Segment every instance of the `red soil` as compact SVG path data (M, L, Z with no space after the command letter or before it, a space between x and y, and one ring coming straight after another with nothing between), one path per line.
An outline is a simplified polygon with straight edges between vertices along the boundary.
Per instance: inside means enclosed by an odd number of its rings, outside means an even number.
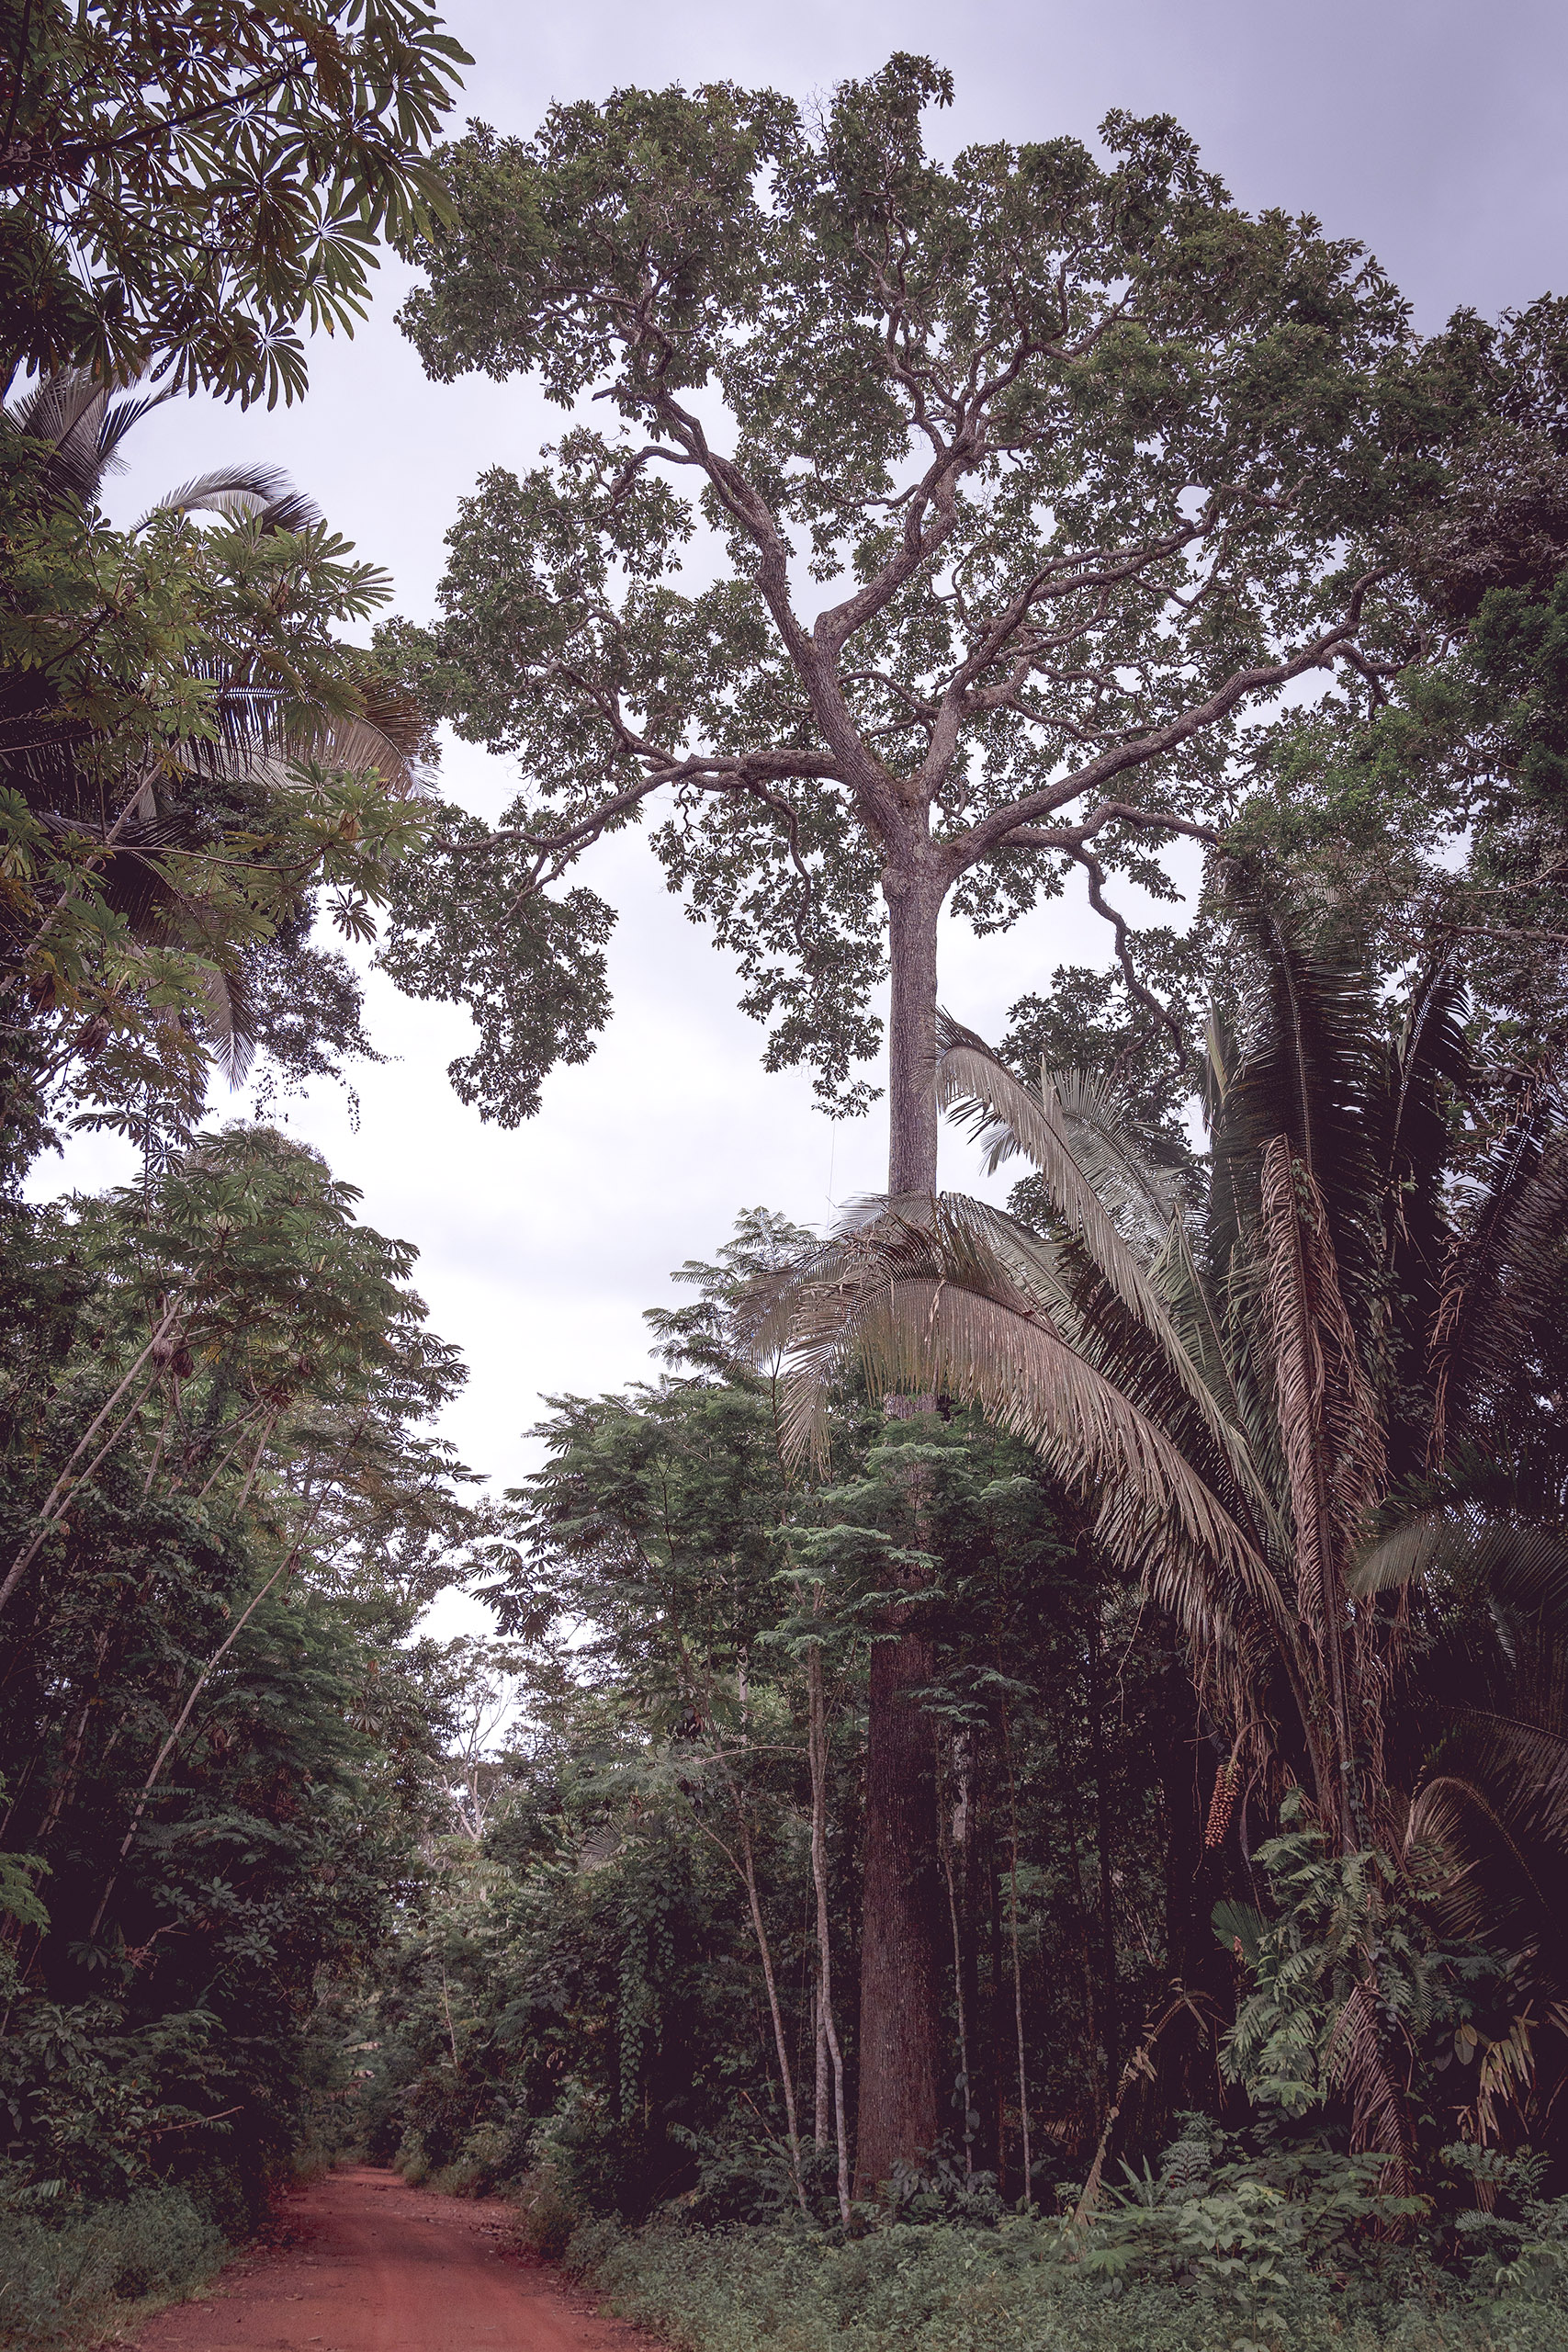
M626 2352L633 2344L655 2352L635 2330L599 2315L586 2298L571 2294L552 2271L526 2264L509 2249L512 2211L499 2200L460 2200L411 2188L392 2173L360 2168L338 2172L288 2199L285 2245L243 2257L197 2301L170 2309L142 2331L137 2352Z

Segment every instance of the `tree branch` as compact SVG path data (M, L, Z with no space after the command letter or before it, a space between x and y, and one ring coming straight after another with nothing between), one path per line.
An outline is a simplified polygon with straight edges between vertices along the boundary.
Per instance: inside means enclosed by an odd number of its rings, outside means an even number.
M1388 573L1382 567L1362 576L1352 591L1343 621L1281 662L1235 673L1211 695L1168 722L1129 741L1108 750L1055 786L1046 787L982 819L949 845L948 854L955 876L1003 844L1008 836L1135 767L1148 763L1229 715L1247 696L1280 686L1314 667L1330 667L1355 633L1367 593ZM1071 849L1071 840L1059 845Z
M1117 956L1128 992L1156 1018L1172 1038L1183 1071L1193 1069L1193 1058L1186 1039L1172 1012L1141 981L1132 956L1128 925L1124 917L1104 898L1104 868L1089 850L1080 845L1067 852L1089 876L1088 896L1092 910L1113 927Z

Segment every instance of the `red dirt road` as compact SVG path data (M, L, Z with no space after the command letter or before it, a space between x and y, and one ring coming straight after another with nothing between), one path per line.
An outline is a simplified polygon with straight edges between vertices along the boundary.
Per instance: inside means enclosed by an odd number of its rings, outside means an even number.
M554 2272L527 2265L506 2250L513 2216L498 2200L460 2200L411 2188L393 2173L360 2168L335 2173L289 2199L285 2213L291 2244L242 2258L199 2300L163 2312L138 2338L138 2352L625 2352L649 2340L564 2290Z

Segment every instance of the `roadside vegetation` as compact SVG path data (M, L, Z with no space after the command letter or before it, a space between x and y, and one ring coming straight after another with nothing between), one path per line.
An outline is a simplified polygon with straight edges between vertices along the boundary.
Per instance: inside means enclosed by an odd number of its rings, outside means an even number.
M11 181L0 220L0 2342L87 2343L207 2278L299 2172L355 2154L454 2193L508 2193L523 2236L684 2352L1124 2352L1177 2342L1204 2352L1545 2352L1568 2335L1568 308L1554 300L1420 339L1383 273L1310 221L1244 215L1169 119L1109 119L1098 159L1073 140L933 158L948 74L906 56L807 118L777 92L663 90L555 107L536 139L436 140L464 58L416 7L85 11L28 0L3 39ZM833 1109L864 1111L886 1050L889 1185L823 1236L754 1206L649 1310L650 1376L610 1394L547 1397L534 1475L496 1497L434 1431L465 1369L427 1321L410 1242L381 1234L278 1110L370 1055L353 945L406 990L473 1012L457 1095L513 1124L604 1022L610 909L575 872L597 838L646 814L664 879L736 956L773 1067L807 1062ZM381 618L390 584L272 469L220 469L113 529L100 500L150 404L206 387L246 402L303 394L308 327L353 325L378 238L421 267L403 322L430 374L536 372L574 417L528 476L486 470L456 522L435 622ZM941 915L1005 930L1073 888L1107 923L1103 967L1052 966L990 1040L941 1010ZM438 797L437 722L519 763L520 797L495 828ZM1019 1177L1007 1211L934 1184L942 1118ZM119 1188L51 1198L51 1152L94 1130L131 1147ZM455 1586L490 1604L494 1638L434 1641L423 1614ZM1125 892L1175 900L1182 925L1134 924Z

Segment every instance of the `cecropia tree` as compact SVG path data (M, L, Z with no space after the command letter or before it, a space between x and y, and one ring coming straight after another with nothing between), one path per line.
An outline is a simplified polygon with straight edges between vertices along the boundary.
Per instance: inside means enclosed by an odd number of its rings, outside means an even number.
M923 152L921 109L951 100L950 76L902 55L808 122L787 97L717 85L558 107L526 142L477 127L444 157L451 225L415 253L427 277L402 316L431 375L534 373L563 408L601 401L619 425L576 420L533 472L487 471L455 523L437 627L397 631L430 696L468 737L516 758L527 782L499 829L450 841L446 904L491 904L518 923L590 843L663 796L653 843L671 885L740 961L748 1012L771 1024L769 1066L810 1062L830 1108L863 1108L872 1091L853 1069L879 1046L871 991L888 974L889 1192L929 1193L936 1182L938 938L944 908L999 931L1081 873L1145 1004L1126 928L1105 897L1112 871L1169 895L1158 854L1178 837L1213 841L1235 728L1292 680L1344 663L1374 672L1393 650L1382 596L1397 516L1427 467L1420 369L1401 299L1356 246L1324 240L1313 220L1241 213L1171 119L1108 119L1103 164L1076 140L971 148L945 166ZM884 1819L876 1758L904 1745L921 1634L905 1611L874 1677L863 2001L886 2029L863 2039L860 2179L874 2182L936 2138L940 2050L920 1838L934 1851L934 1792L926 1768ZM453 991L483 997L482 954Z

